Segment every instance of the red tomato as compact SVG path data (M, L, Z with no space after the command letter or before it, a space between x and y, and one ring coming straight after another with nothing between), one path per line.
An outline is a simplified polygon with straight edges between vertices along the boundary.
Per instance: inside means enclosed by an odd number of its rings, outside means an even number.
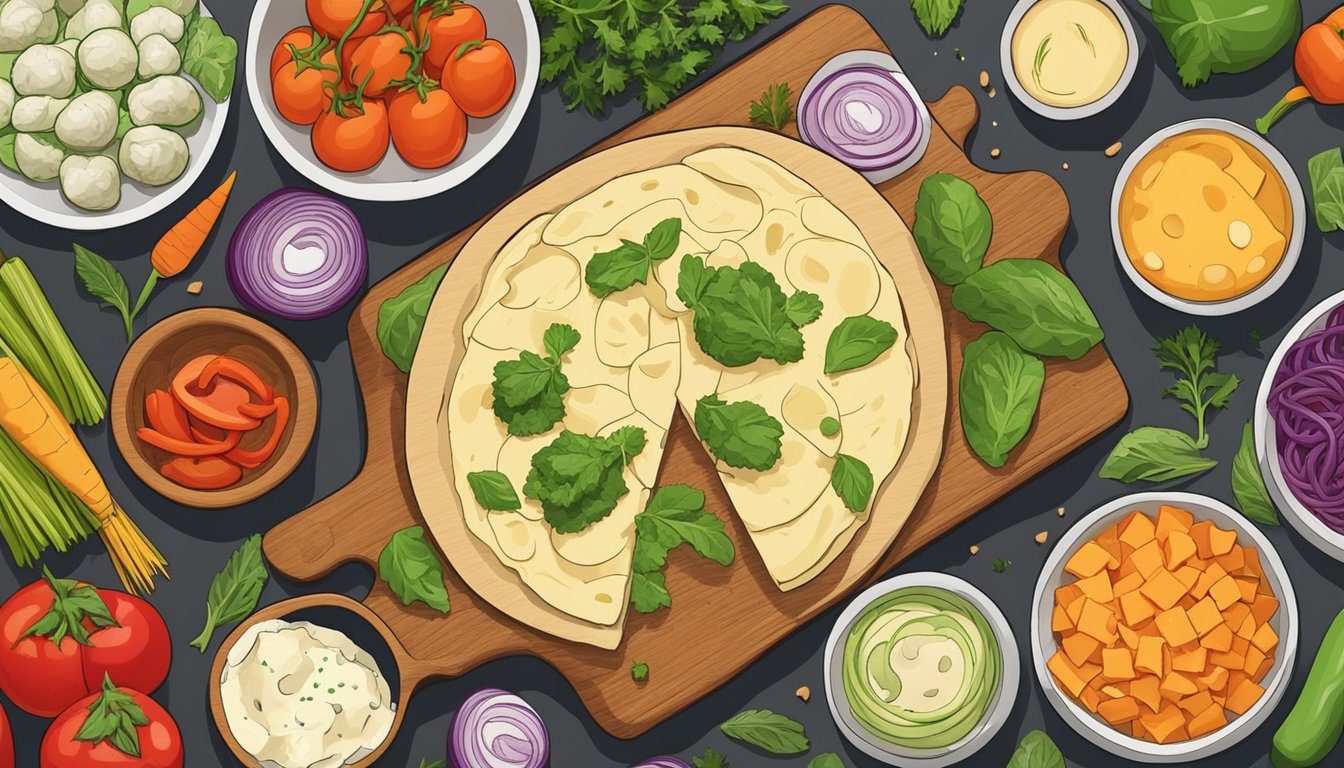
M415 31L416 39L420 40L428 36L429 46L423 58L425 68L430 77L441 78L447 61L464 43L486 39L486 24L481 12L471 5L450 3L422 10Z
M347 82L353 90L363 87L364 98L381 98L395 82L405 80L409 73L413 58L405 50L412 45L406 38L404 32L394 31L370 36L352 47L347 42L345 69Z
M282 64L272 78L273 95L277 109L286 120L301 125L311 125L317 120L321 113L330 108L332 101L332 89L337 86L340 76L334 51L329 51L321 56L320 67L306 66L300 73L298 64L292 60Z
M161 616L144 600L115 590L98 590L84 583L47 576L47 580L25 586L0 607L0 687L20 709L46 718L58 714L76 700L98 690L106 673L146 690L156 690L166 678L171 661L171 647L168 631ZM26 636L40 620L43 624L33 634Z
M16 768L13 734L5 710L0 706L0 768Z
M179 728L168 712L147 695L133 689L113 686L109 680L95 693L73 704L52 723L44 736L40 749L40 768L184 768L184 751ZM134 747L138 747L139 756L129 743L116 744L112 738L96 741L81 741L76 736L93 718L98 720L90 726L106 731L115 728L118 738L126 739L126 734L134 734Z
M363 0L305 0L308 16L316 30L325 35L334 43L340 40L358 16L364 4ZM373 34L387 25L390 18L383 10L379 9L369 11L350 37L362 37ZM374 7L380 6L375 2Z
M382 101L370 99L364 101L362 114L353 106L345 107L340 114L330 111L324 112L315 123L311 137L312 147L319 160L336 171L359 172L370 169L379 163L387 152L390 137L387 110Z
M293 53L290 46L302 51L312 46L314 38L313 31L310 27L297 27L289 32L278 41L271 57L270 72L273 77L283 65L293 61Z
M515 75L513 62L506 48L496 40L466 42L449 57L444 73L444 83L456 103L471 117L487 117L500 111L508 102L512 95L515 84Z
M467 117L446 91L436 88L427 92L424 99L414 90L396 96L391 102L389 113L391 138L398 152L412 166L427 169L439 168L453 161L460 153L465 143L467 131Z

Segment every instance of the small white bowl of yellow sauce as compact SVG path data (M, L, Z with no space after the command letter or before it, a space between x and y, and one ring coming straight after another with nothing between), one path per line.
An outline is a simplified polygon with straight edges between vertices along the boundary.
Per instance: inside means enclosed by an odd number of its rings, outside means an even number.
M1139 57L1138 38L1130 17L1118 0L1021 0L1008 17L1001 44L1001 62L1006 84L1016 97L1036 113L1053 120L1074 120L1094 116L1114 104L1133 80Z
M1264 300L1284 285L1299 259L1307 223L1303 189L1290 164L1276 148L1250 129L1227 120L1207 118L1178 123L1156 132L1133 151L1121 168L1112 195L1111 225L1116 254L1127 276L1146 295L1167 306L1194 316L1220 316L1239 312Z

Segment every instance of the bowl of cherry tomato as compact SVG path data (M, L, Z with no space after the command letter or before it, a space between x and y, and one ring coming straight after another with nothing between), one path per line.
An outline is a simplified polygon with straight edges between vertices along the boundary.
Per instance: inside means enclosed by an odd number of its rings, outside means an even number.
M537 86L540 57L539 33L530 0L475 4L448 0L258 0L252 17L246 57L247 88L253 109L271 145L294 169L324 189L352 198L379 201L415 200L442 193L471 177L499 153L517 131Z

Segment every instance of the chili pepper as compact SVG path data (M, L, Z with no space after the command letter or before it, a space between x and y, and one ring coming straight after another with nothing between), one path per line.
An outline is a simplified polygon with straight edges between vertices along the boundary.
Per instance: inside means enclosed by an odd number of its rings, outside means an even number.
M274 396L274 392L253 369L238 359L225 355L220 355L207 362L197 378L197 385L202 390L209 390L219 375L244 386L264 404L269 404Z
M216 377L208 390L201 389L198 385L200 374L215 356L207 355L196 358L184 365L174 378L171 385L172 394L187 413L199 420L227 430L248 431L260 425L258 420L239 413L238 406L251 401L251 391L228 378Z
M229 431L221 442L203 443L177 439L163 434L151 428L142 427L136 430L136 436L144 442L176 455L186 457L200 457L224 454L238 446L242 432Z
M277 396L274 401L276 418L275 424L271 433L265 444L261 448L249 451L237 447L225 454L225 458L247 468L252 469L260 466L270 459L278 448L279 442L288 424L290 413L288 399L282 396Z
M242 471L240 467L217 456L194 458L179 457L168 462L159 469L162 475L180 485L197 490L216 490L229 487L241 479Z
M189 442L191 438L187 414L170 394L163 390L153 390L146 397L146 418L152 428L166 436Z
M1267 135L1272 125L1298 103L1311 99L1323 104L1344 104L1344 6L1337 9L1320 22L1310 26L1302 33L1297 44L1294 61L1297 74L1303 85L1294 87L1264 116L1256 121L1256 128L1262 134Z

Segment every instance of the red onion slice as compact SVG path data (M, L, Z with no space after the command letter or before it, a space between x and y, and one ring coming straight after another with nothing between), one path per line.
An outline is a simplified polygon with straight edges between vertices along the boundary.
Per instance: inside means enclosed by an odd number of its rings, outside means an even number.
M875 171L893 167L908 159L918 148L923 134L922 117L913 93L890 72L874 66L855 66L832 73L816 85L800 108L799 130L802 139L859 171Z
M693 768L688 763L677 757L673 756L660 756L647 759L633 768Z
M449 756L455 768L544 768L549 757L549 737L544 723L537 712L525 701L516 695L500 689L486 688L475 693L465 701L452 721L449 743Z

